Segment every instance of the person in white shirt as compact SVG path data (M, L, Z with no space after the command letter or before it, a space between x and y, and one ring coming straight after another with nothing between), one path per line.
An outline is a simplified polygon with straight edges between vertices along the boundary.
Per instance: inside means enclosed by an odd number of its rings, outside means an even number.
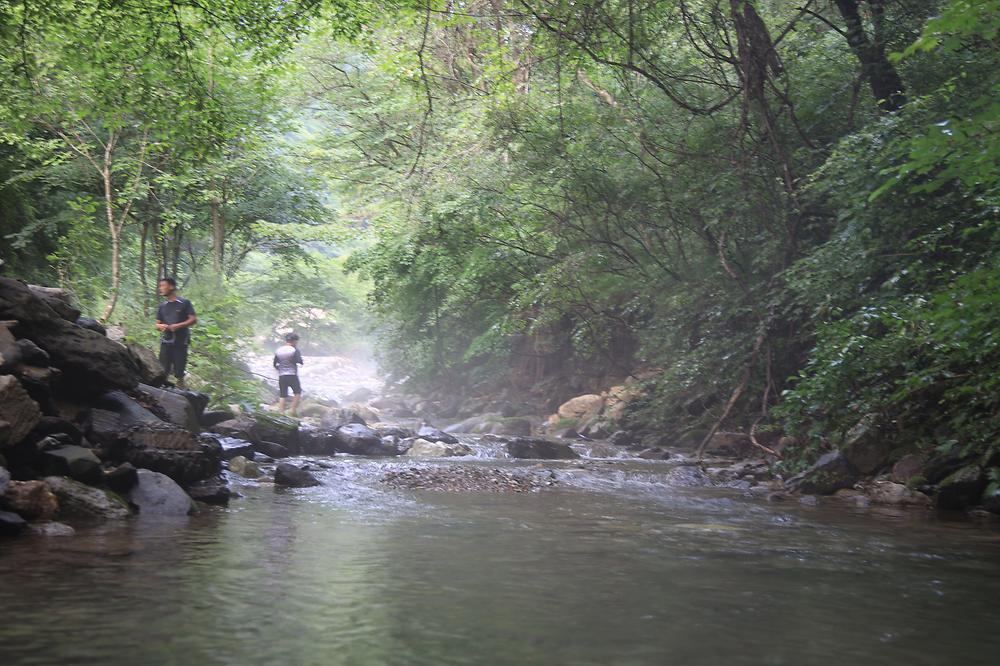
M290 407L290 414L293 418L296 414L302 391L298 375L298 365L304 364L301 354L297 347L299 337L297 333L292 332L285 335L286 344L276 350L273 361L273 366L278 370L279 388L279 396L278 409L284 415L286 407L286 400L290 389L294 395Z

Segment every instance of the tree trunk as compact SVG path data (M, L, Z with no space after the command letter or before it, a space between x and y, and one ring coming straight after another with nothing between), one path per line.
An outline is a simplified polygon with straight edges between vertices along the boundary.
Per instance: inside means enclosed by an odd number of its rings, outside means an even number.
M225 246L225 222L221 211L222 206L219 197L214 197L211 202L210 207L210 212L213 236L213 266L215 279L221 282L223 278L224 246Z
M112 183L110 165L106 163L102 173L104 188L105 212L111 238L112 247L111 268L112 275L110 300L101 316L102 322L108 322L116 306L119 294L120 282L120 231L115 221Z
M147 219L143 218L140 240L139 271L140 284L143 295L143 312L144 316L148 317L150 313L149 306L149 289L147 283L147 273L146 269L147 259L147 240L150 225Z
M863 75L867 78L879 109L884 113L897 112L906 102L905 87L896 69L886 56L883 44L877 40L870 40L865 32L859 9L860 0L834 0L847 27L846 38L861 65ZM873 1L868 3L872 6L873 13L877 18L881 17L882 1Z

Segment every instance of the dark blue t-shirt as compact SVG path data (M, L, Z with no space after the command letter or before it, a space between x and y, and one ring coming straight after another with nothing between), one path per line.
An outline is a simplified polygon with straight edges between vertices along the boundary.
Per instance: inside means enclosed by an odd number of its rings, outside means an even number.
M162 323L169 324L176 324L187 320L190 316L194 316L195 312L192 303L186 299L179 297L174 301L165 301L159 305L157 312L157 320ZM188 345L190 338L190 328L184 328L174 331L162 331L161 336L161 342L169 344L175 344Z

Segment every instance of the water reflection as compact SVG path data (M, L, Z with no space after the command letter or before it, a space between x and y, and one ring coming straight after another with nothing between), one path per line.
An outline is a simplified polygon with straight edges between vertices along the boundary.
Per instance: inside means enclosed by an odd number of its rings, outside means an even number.
M266 484L248 484L234 506L178 521L147 518L120 525L82 528L76 538L8 540L0 548L0 655L2 663L301 664L827 664L833 660L870 664L990 663L1000 647L995 601L1000 593L997 533L910 513L880 517L816 508L747 502L731 491L658 488L648 465L622 470L606 489L594 478L536 494L510 495L385 492L372 481L383 463L337 460L332 470L317 472L327 486L281 492Z

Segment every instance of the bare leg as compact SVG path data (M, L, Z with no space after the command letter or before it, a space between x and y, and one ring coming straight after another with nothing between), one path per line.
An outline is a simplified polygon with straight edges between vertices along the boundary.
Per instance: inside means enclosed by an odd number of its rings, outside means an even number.
M280 413L284 414L286 408L285 403L286 399L284 397L280 397L278 401L278 409Z
M290 410L290 415L294 417L297 415L297 409L300 399L300 395L296 394L293 398L291 403Z

